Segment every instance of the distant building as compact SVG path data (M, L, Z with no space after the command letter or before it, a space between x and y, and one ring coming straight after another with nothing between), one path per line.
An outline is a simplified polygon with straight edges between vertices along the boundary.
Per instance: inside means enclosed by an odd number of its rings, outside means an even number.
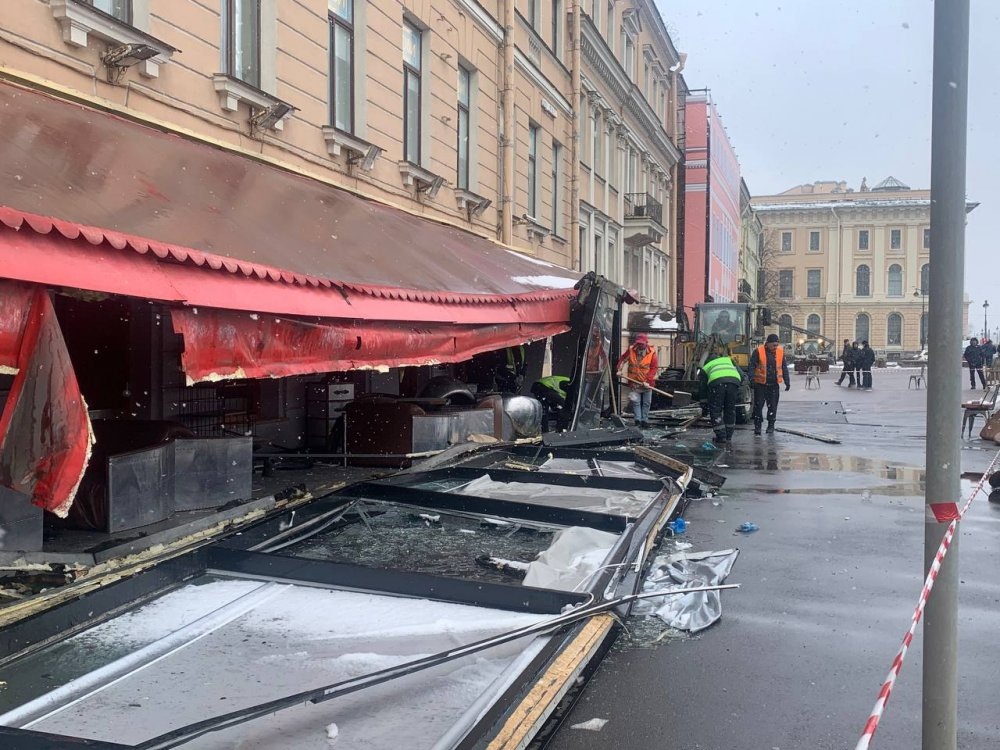
M741 229L740 190L740 165L708 90L690 92L687 98L685 118L686 124L685 232L681 292L683 305L689 308L699 302L709 300L719 302L736 301L738 296L739 256Z
M745 181L740 179L741 238L739 260L738 302L757 303L763 299L763 286L761 256L763 245L763 225L751 202L751 195Z
M857 193L843 182L821 182L798 186L780 194L754 197L751 204L763 224L766 272L774 280L773 303L781 337L788 344L794 339L789 324L813 331L840 342L844 339L867 340L891 360L924 348L927 338L927 309L930 267L930 190L914 190L891 176L869 189L865 180ZM968 327L968 302L965 303L963 330ZM968 212L979 205L969 202Z

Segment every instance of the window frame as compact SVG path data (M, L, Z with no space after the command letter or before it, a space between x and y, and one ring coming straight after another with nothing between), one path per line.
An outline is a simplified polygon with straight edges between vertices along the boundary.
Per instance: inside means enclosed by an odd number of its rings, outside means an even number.
M904 326L905 321L899 312L893 311L887 316L886 325L886 342L887 346L902 346ZM898 322L898 331L894 331L893 322ZM893 342L894 334L897 340Z
M855 324L855 340L860 341L870 341L871 337L871 316L865 312L861 312L856 315ZM863 318L865 322L865 334L861 336L859 324Z
M793 252L793 233L790 231L782 231L780 237L780 252L785 253L789 253ZM787 238L787 246L785 241Z
M528 128L528 148L527 163L528 167L527 192L527 212L530 217L537 220L538 198L538 135L540 131L540 126L533 122L529 121Z
M550 31L552 36L551 41L551 48L556 57L561 60L563 56L561 41L562 35L562 0L552 0L551 5Z
M123 0L125 11L124 18L111 11L107 11L101 8L96 4L97 0L77 0L82 4L87 6L93 10L127 26L134 27L134 0Z
M351 20L345 19L328 7L330 80L329 85L329 117L330 125L339 130L353 135L356 131L356 117L355 94L356 68L355 43L356 42L354 21L355 15L354 0L346 0L350 8ZM337 121L337 95L338 91L336 69L336 33L337 27L343 28L348 35L349 41L350 65L349 78L347 83L349 107L348 127L341 127Z
M551 150L552 160L551 186L552 190L552 235L560 237L561 224L560 220L561 216L559 195L561 190L561 171L560 167L562 158L563 145L553 137Z
M923 234L922 249L926 250L930 250L931 232L930 227L924 227L923 230Z
M807 298L817 299L822 297L822 269L807 269ZM815 294L813 294L813 276L815 273Z
M807 316L805 329L814 335L821 335L822 329L822 317L817 313L811 313ZM816 322L815 327L810 326L814 318Z
M821 233L817 230L810 230L809 239L809 245L808 247L810 252L821 252ZM815 238L815 248L813 245L813 241Z
M930 263L925 263L921 265L920 274L920 286L919 290L922 296L927 296L929 293L929 283Z
M902 266L897 263L893 263L887 268L886 275L886 295L889 297L903 297L903 281L904 271ZM898 291L893 291L894 284L893 277L893 269L898 269Z
M529 26L537 33L539 31L540 21L540 4L539 0L528 0L528 6L527 10Z
M870 230L866 229L860 229L858 232L858 237L857 250L863 252L870 252L871 248L871 239ZM862 237L865 239L862 245Z
M404 17L403 24L403 34L405 39L408 29L416 35L418 42L416 58L419 62L420 68L415 68L407 61L404 49L402 57L403 71L403 160L412 164L420 165L422 157L423 82L422 77L422 70L424 46L424 31L416 23ZM416 82L416 104L415 159L409 149L410 122L409 105L409 83L412 77Z
M888 247L889 251L903 251L903 232L901 228L889 228L889 240ZM898 239L898 244L894 244L895 239Z
M855 270L855 297L871 297L871 267L867 264L859 264ZM861 292L861 274L863 268L865 275L865 293Z
M459 62L458 69L458 79L456 113L456 188L470 190L471 180L472 110L473 76L475 72ZM462 126L464 120L466 134L464 147L462 141ZM463 83L465 94L465 99L463 102ZM464 171L463 168L463 153L464 155Z
M779 269L778 274L778 299L790 299L794 298L794 269ZM787 295L785 292L784 282L787 278L788 284Z
M226 74L230 77L257 89L262 89L262 63L263 59L261 39L262 33L262 0L225 0L225 6L226 16L225 20L226 62ZM243 3L253 4L256 10L256 23L255 42L253 51L255 58L254 68L256 75L255 80L248 80L238 74L236 62L236 6Z
M786 313L779 316L777 324L779 331L779 341L784 345L791 345L793 338L793 332L791 327L794 323L792 316Z

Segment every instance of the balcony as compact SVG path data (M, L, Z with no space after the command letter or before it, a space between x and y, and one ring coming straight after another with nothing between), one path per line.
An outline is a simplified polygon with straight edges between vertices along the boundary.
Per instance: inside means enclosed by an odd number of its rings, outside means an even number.
M663 206L651 196L645 193L629 193L624 195L625 244L632 247L639 247L652 244L658 244L666 233L663 223Z

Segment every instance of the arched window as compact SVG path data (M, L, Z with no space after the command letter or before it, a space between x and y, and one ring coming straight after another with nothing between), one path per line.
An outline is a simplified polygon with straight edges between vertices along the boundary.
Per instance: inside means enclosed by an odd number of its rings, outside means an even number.
M903 278L902 267L898 264L892 264L888 270L888 296L902 296L903 292Z
M790 345L792 342L792 319L790 315L785 314L780 316L778 321L779 331L779 337L782 344Z
M924 350L927 346L928 336L927 337L928 329L928 316L926 312L921 315L920 348Z
M870 268L866 265L861 265L857 267L856 276L856 288L855 295L861 297L865 297L870 296Z
M929 264L923 264L921 268L920 280L920 290L923 295L929 294Z
M821 320L819 315L815 313L808 315L806 327L810 334L819 335L821 331Z
M856 317L855 338L859 343L870 339L870 316L865 313L861 313Z
M887 323L887 346L900 346L902 343L902 337L903 317L898 313L892 313L888 316Z

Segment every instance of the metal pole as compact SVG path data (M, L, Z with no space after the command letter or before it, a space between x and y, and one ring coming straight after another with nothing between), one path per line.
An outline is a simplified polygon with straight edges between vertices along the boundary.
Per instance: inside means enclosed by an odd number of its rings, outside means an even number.
M929 325L929 361L926 464L927 468L924 563L923 574L931 567L947 526L933 520L930 503L959 501L960 488L960 414L962 379L954 370L962 355L966 202L966 156L968 88L969 0L940 0L934 4L934 37L931 178L931 256L934 273L930 276ZM959 555L958 532L942 565L924 615L922 750L957 750L957 618Z

